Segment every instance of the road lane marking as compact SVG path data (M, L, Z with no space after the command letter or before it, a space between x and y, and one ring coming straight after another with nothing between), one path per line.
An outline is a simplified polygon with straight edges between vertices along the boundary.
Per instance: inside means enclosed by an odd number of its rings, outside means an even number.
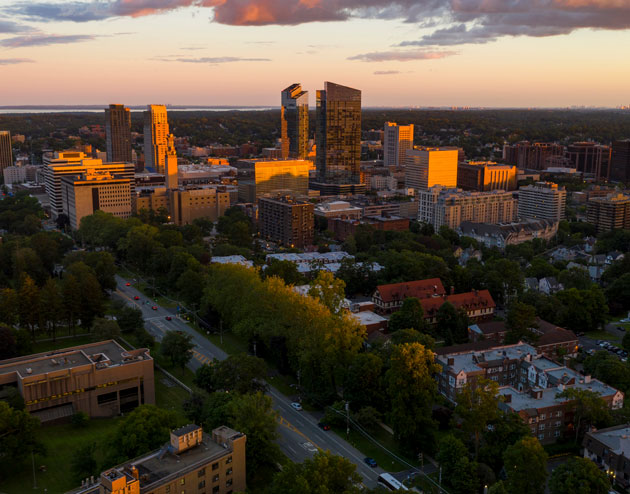
M278 422L283 426L288 429L296 433L302 437L310 444L318 450L322 450L319 446L302 432L299 430L283 417L279 416Z

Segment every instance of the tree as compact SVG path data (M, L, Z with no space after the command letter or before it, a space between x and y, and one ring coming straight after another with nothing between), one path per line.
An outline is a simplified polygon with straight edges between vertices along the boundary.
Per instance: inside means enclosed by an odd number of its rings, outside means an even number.
M422 306L417 298L406 298L398 311L391 315L388 325L388 331L393 332L403 329L412 329L421 332L425 329L424 312Z
M17 346L15 336L12 329L10 327L0 323L0 360L7 359L17 356Z
M630 332L626 332L623 337L622 340L622 345L625 351L630 352Z
M413 329L400 329L393 334L391 338L391 344L397 345L416 342L421 344L427 348L433 349L435 345L435 339L427 334L419 332Z
M498 417L490 423L491 427L484 433L483 439L483 443L479 451L479 460L488 465L498 474L499 474L503 466L503 454L508 447L523 438L531 435L530 429L517 414L500 412Z
M19 298L17 292L11 288L4 288L0 290L0 321L10 326L12 326L18 322L18 316Z
M598 425L596 426L608 425L611 420L609 408L607 404L600 394L591 390L574 387L569 387L555 396L571 401L569 405L574 411L574 420L575 440L577 444L586 431L589 425Z
M468 457L468 450L462 441L461 441L451 434L450 434L443 437L440 441L438 447L438 454L436 458L442 470L443 475L445 479L449 479L453 477L457 467L457 461L461 458Z
M547 476L547 454L536 438L529 437L521 440L506 449L504 456L504 463L507 476L507 489L509 493L530 494L544 494Z
M471 461L467 456L463 456L456 461L453 476L449 478L449 482L452 487L453 494L468 494L478 492L479 488L479 478L477 473L478 465L475 461Z
M32 453L44 453L44 447L38 438L38 430L40 426L40 421L36 418L32 417L27 411L14 409L10 407L8 403L4 401L0 401L0 456L3 460L2 463L11 465L21 462Z
M81 308L81 287L76 277L69 273L64 275L62 282L62 297L64 314L70 328L74 330Z
M536 316L536 311L535 307L526 304L519 301L515 301L510 304L507 316L506 326L509 331L506 337L506 343L516 343L521 340L533 342L537 341L537 335L530 329L538 327Z
M494 484L488 489L488 494L509 494L507 490L503 481L499 481Z
M204 390L210 393L217 391L234 391L241 394L252 393L258 391L265 391L267 387L264 381L267 374L267 368L265 360L242 353L228 356L228 358L222 361L214 360L212 365L204 365L197 370L195 376L195 383Z
M192 308L199 308L202 293L205 282L204 274L198 270L194 270L188 269L181 274L177 280L176 287L184 303L189 306L195 306Z
M247 436L247 444L246 461L250 475L264 465L274 465L281 456L279 448L275 441L277 434L276 430L278 414L273 408L272 399L259 391L254 394L247 394L234 397L228 406L232 427Z
M281 261L273 258L267 265L263 272L262 272L265 278L275 276L280 278L288 285L299 285L304 283L304 276L298 271L296 263L289 261Z
M321 270L313 281L310 286L309 295L319 300L323 305L329 309L332 314L339 315L344 309L343 303L345 298L345 285L343 281L336 278L331 272Z
M113 320L104 318L95 318L91 329L92 337L94 341L99 341L112 340L120 337L121 333L120 328L117 322Z
M578 290L574 288L557 292L554 297L557 307L557 323L562 326L577 332L584 332L593 330L601 327L605 323L608 312L608 308L605 297L601 289L597 285L593 285L589 290Z
M122 332L132 332L144 328L144 319L140 308L128 306L123 304L121 308L120 306L115 312L116 320Z
M118 426L111 440L112 445L110 462L114 464L138 456L161 446L170 439L170 431L177 426L177 417L174 412L159 408L154 405L141 405L132 411Z
M378 426L381 421L382 417L381 413L375 408L371 406L365 406L356 412L353 417L360 425L368 429L374 429Z
M84 479L91 476L97 476L99 473L98 465L95 457L96 447L97 447L96 443L88 443L81 446L73 452L70 465L73 477L75 482L79 482Z
M370 405L378 408L383 402L383 390L381 382L383 366L383 361L379 356L373 353L360 353L354 357L349 366L345 377L343 395L345 400L349 401L352 409L357 410Z
M551 494L607 494L610 490L610 481L604 472L599 469L590 459L575 457L555 468L552 473L549 484Z
M40 292L40 296L39 301L40 305L39 310L42 320L46 325L52 335L54 342L56 337L56 329L62 317L63 309L63 302L59 287L56 281L51 278L49 278Z
M441 370L435 362L433 352L418 343L408 343L401 345L394 346L390 360L390 368L386 374L389 395L391 400L391 422L396 436L408 446L416 448L422 445L430 450L434 445L434 433L436 425L431 417L432 408L437 392L436 383L432 376Z
M605 292L608 303L613 313L619 313L622 311L626 311L630 309L630 273L626 273L614 280L608 287Z
M462 419L462 427L464 431L473 436L475 447L475 460L478 456L480 439L483 432L487 427L490 422L496 420L499 415L499 408L498 383L494 381L486 379L478 379L474 385L468 382L456 396L457 405L455 411L458 416Z
M162 340L160 348L161 355L169 359L173 366L179 366L183 370L192 357L192 350L195 346L192 340L192 336L185 333L174 331L167 331Z
M466 313L461 309L456 309L450 302L446 301L439 307L436 317L437 320L436 329L437 334L442 337L447 345L454 343L452 342L461 343L468 341L468 328L469 322Z
M587 268L578 268L575 267L570 269L562 271L558 276L558 281L562 284L565 289L575 288L579 290L586 290L590 288L593 283L591 280Z
M301 463L287 463L281 472L275 475L270 490L270 494L321 494L328 493L351 494L359 494L361 490L360 484L361 478L356 472L356 466L345 458L331 454L329 451L324 452L318 451L312 459L307 459Z
M39 321L39 301L40 293L39 289L32 278L26 274L22 279L21 285L19 291L18 303L19 317L21 326L29 328L31 332L33 341L35 340L35 328Z

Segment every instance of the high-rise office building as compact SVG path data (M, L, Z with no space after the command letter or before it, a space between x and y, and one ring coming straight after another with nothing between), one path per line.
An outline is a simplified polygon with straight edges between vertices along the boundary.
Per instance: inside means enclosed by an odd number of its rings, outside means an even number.
M610 172L610 180L626 183L626 184L630 183L630 139L614 141L612 145Z
M516 167L508 165L499 165L493 162L474 162L461 163L458 164L457 181L457 186L465 190L487 191L498 190L506 190L508 191L517 189L516 171Z
M449 188L457 187L458 156L459 152L458 148L454 147L433 148L427 147L417 147L406 152L405 177L405 185L416 190L427 190L431 187L438 185Z
M11 135L9 131L0 131L0 174L5 168L13 166L12 148L12 144Z
M288 87L281 92L281 124L282 154L282 158L292 158L305 159L308 155L309 121L308 92L302 90L301 84L296 83Z
M591 142L576 142L567 146L566 155L570 167L573 168L587 176L597 179L608 179L609 175L610 154L611 152L610 147L601 145Z
M132 162L131 135L131 125L130 110L123 105L119 104L110 104L108 109L105 110L106 146L107 162Z
M534 185L529 185L518 189L518 216L522 219L530 218L535 219L548 219L558 221L565 219L566 197L566 189L550 182L538 182Z
M412 124L404 126L400 126L392 122L386 122L384 126L384 141L383 145L384 161L384 166L403 166L405 163L407 150L413 149L414 125Z
M309 202L298 201L288 197L261 197L258 201L259 229L262 237L287 246L301 248L312 245L314 237L314 205Z
M144 112L144 144L145 166L152 168L159 173L164 173L166 156L168 148L167 137L169 134L169 127L167 117L167 111L165 105L148 105L148 110Z
M553 143L545 143L537 142L533 144L527 141L523 141L512 145L505 144L503 148L503 158L508 164L517 166L519 169L542 170L546 169L548 162L558 157L564 157L564 146Z
M246 174L244 179L239 179L238 188L239 201L253 203L263 195L280 193L295 196L308 196L309 171L310 161L304 160L242 160L238 162L249 166L243 170Z
M360 180L361 134L361 91L329 82L325 82L325 89L317 91L316 132L316 158L317 182L323 184L358 184Z
M612 194L606 197L595 197L589 200L587 204L587 221L595 226L597 234L615 229L630 229L630 196L620 194Z
M167 137L167 150L165 160L165 182L167 189L174 189L179 187L178 178L178 167L177 156L174 144L174 136L170 133Z
M89 171L100 172L108 172L129 179L130 185L130 193L132 197L132 202L135 195L135 171L133 163L120 162L112 163L104 163L99 159L95 159L87 158L84 153L73 151L56 152L53 156L45 156L43 162L44 167L45 187L50 203L51 214L55 218L64 212L62 200L61 177L70 175L74 176L83 174Z

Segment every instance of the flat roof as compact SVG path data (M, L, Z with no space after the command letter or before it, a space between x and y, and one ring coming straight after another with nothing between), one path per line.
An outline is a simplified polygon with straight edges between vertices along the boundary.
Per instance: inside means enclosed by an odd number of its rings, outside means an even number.
M107 363L108 367L125 364L130 361L136 361L136 357L151 358L148 351L144 349L127 351L114 340L100 342L26 356L0 361L0 375L16 372L23 378L30 376L40 375L90 364Z
M606 446L617 455L622 455L626 457L630 455L630 424L624 424L626 425L617 426L593 432L589 432L588 434L605 445Z
M469 372L481 371L482 369L477 362L481 361L488 362L504 360L505 359L516 360L528 354L535 356L536 352L535 348L528 344L523 343L519 343L514 345L499 346L491 349L480 351L468 351L460 353L443 354L437 356L437 360L445 367L449 367L456 374L462 371ZM454 364L448 365L448 358L454 359Z

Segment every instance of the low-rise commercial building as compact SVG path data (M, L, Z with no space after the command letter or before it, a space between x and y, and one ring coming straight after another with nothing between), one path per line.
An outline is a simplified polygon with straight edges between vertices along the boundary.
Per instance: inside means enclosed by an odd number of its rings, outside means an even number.
M516 173L516 167L508 165L499 165L493 162L474 162L458 163L457 180L457 187L466 190L485 192L495 190L505 190L507 191L516 190L517 186Z
M90 417L108 417L129 411L141 404L155 404L153 360L148 349L126 350L112 340L0 361L0 386L12 385L17 388L24 400L27 411L36 416L43 422L70 416L79 411L87 413Z
M362 220L356 220L340 218L333 218L328 221L328 228L334 235L337 240L344 241L349 235L354 235L359 227L363 226L370 227L376 230L385 231L405 231L409 230L409 219L396 216L378 216L366 217Z
M405 170L405 183L406 187L425 191L437 185L447 188L457 187L457 178L459 149L455 147L434 148L418 146L406 151Z
M83 480L81 487L66 494L227 494L246 491L246 436L225 426L214 429L211 436L203 432L201 427L191 424L172 431L169 442L160 449L105 471L94 482L90 479Z

